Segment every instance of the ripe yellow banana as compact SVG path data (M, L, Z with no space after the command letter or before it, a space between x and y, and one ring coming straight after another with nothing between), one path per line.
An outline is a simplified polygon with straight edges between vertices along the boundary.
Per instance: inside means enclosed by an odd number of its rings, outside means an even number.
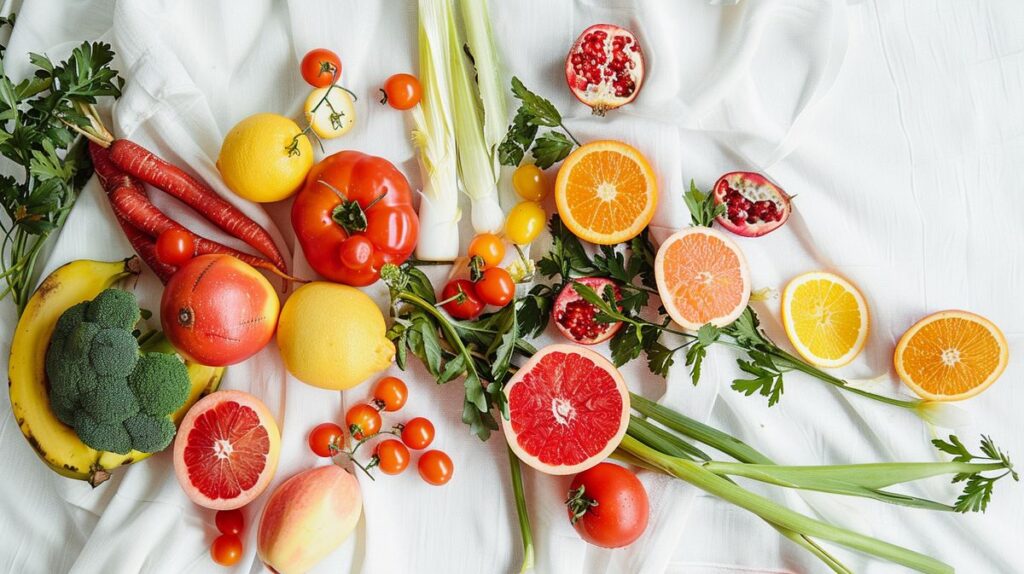
M51 412L44 366L45 354L57 320L71 306L93 298L122 279L139 273L140 263L136 256L121 261L109 262L77 260L60 267L47 277L31 297L14 333L9 364L10 397L15 418L30 445L50 468L63 476L88 481L95 486L107 479L112 469L147 458L150 454L133 451L125 455L94 450L83 443L71 428L60 422ZM192 389L188 402L172 416L177 423L190 406L202 396L217 389L225 369L187 363Z

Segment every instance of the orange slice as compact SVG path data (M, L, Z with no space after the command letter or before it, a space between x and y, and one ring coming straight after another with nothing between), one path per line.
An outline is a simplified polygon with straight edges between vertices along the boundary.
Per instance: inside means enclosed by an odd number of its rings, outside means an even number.
M721 327L732 323L745 309L750 297L750 281L748 267L743 254L735 243L717 230L703 227L690 227L671 235L659 248L655 261L655 272L658 291L667 312L675 322L686 329L695 330L708 323Z
M966 399L979 393L995 382L1005 369L1008 362L1008 344L1003 334L995 324L985 318L969 312L950 310L929 315L912 326L901 338L895 350L894 364L899 377L922 398L939 401L953 401Z
M555 196L558 213L569 230L582 239L592 243L609 245L629 240L638 235L650 222L656 209L658 196L656 179L649 163L639 151L625 143L611 140L603 140L585 144L571 153L562 164L556 179Z
M840 367L852 361L864 347L869 329L869 312L864 298L854 285L840 276L826 272L809 272L796 277L787 284L782 295L781 316L786 333L794 347L803 358L816 365L824 367Z

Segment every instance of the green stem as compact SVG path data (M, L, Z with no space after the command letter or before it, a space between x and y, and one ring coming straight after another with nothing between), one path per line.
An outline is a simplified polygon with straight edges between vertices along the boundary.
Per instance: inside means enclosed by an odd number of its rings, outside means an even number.
M507 449L511 473L511 477L523 548L523 560L520 571L521 574L530 571L534 565L534 552L530 522L525 497L520 461L514 452L509 448Z
M770 354L781 362L781 366L802 372L841 389L883 403L915 411L922 401L917 399L909 400L904 400L888 397L850 386L847 381L833 376L795 357L784 350L776 348Z
M696 487L755 514L769 522L804 536L827 540L851 549L860 551L918 571L933 574L953 574L952 567L935 559L908 549L825 523L793 511L757 494L752 493L705 469L698 463L666 456L627 435L620 445L623 450Z

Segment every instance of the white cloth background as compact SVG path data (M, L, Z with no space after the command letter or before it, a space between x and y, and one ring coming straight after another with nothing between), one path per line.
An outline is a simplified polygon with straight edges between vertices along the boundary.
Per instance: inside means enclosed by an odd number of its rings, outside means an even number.
M866 379L890 373L874 384L885 392L902 392L889 367L894 341L917 317L945 308L966 308L991 317L1011 341L1011 367L992 389L963 405L977 423L957 430L971 444L984 431L1019 458L1024 456L1024 430L1016 411L1024 402L1020 356L1024 348L1024 227L1020 223L1021 182L1015 170L1024 158L1024 6L1014 0L935 3L749 0L730 7L697 0L597 1L490 1L501 56L508 71L554 102L580 138L617 137L637 145L654 162L663 192L655 229L661 237L688 220L679 195L691 177L705 189L725 170L764 170L797 197L797 210L787 227L765 238L742 241L757 287L781 288L795 273L815 269L833 269L855 280L869 299L873 322L867 350L841 374ZM10 74L27 74L29 50L61 59L84 38L112 41L128 85L111 118L114 129L211 182L231 201L213 166L223 134L239 119L262 110L297 116L308 90L296 68L305 51L323 45L340 53L345 84L359 94L357 127L327 151L351 148L387 157L419 185L407 116L374 103L376 88L394 71L415 71L416 3L343 0L246 1L8 0L2 8L20 12L5 66ZM49 473L24 442L2 393L0 408L0 452L5 478L0 494L0 572L225 572L208 560L214 513L194 507L178 489L167 453L130 467L96 490ZM415 366L405 377L413 391L403 414L429 416L438 427L437 444L456 461L455 479L444 488L426 487L412 471L372 483L362 478L366 514L354 537L317 568L316 572L510 572L518 564L519 543L502 439L480 444L459 421L461 385L437 386ZM567 524L561 502L568 480L525 472L540 573L648 573L823 572L823 567L755 517L670 479L644 475L654 510L647 534L626 550L606 551L584 545ZM727 389L736 369L730 351L712 350L700 387L693 388L681 366L663 383L638 364L623 369L633 388L728 430L784 463L802 464L937 459L927 441L936 433L909 415L831 390L792 374L782 402L773 408ZM958 516L892 508L861 499L828 502L770 490L777 500L944 559L969 574L1016 572L1024 529L1024 493L1017 484L1000 484L987 515ZM565 90L561 69L564 51L578 32L595 21L620 22L638 33L648 56L649 76L639 100L605 119L596 119ZM265 399L284 431L278 480L318 463L304 446L307 430L367 395L364 387L342 395L308 387L286 376L272 346L245 364L230 368L223 387L249 390ZM95 181L86 187L44 271L72 258L120 258L130 252ZM261 207L234 202L293 246L286 206ZM247 509L246 556L234 572L260 572L253 541L262 498ZM839 550L840 557L857 572L889 573L899 569ZM153 191L155 203L201 230L216 233L170 198ZM775 299L758 308L771 335L783 343ZM148 275L135 287L143 303L155 308L159 284ZM912 491L952 499L955 489L933 479ZM4 346L16 322L12 304L0 305ZM296 273L310 274L300 254L295 256ZM367 289L383 304L382 286Z

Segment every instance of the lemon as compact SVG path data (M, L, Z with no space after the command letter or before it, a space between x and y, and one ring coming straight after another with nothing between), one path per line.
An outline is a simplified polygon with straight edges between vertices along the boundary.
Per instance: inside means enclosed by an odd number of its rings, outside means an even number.
M217 162L217 166L226 185L237 195L248 200L262 203L279 201L292 195L303 185L306 176L314 162L313 151L310 141L295 122L283 116L269 113L258 113L242 120L232 128L224 139Z
M277 341L284 364L290 373L298 379L313 386L333 390L349 389L388 367L394 359L395 347L385 336L386 326L383 314L371 298L358 289L344 285L326 282L311 282L297 289L289 298L280 313L277 334Z
M795 348L807 361L822 367L838 367L848 363L859 354L865 345L869 327L869 315L866 302L855 286L842 277L826 272L809 272L796 277L787 284L782 295L782 320L788 337Z

